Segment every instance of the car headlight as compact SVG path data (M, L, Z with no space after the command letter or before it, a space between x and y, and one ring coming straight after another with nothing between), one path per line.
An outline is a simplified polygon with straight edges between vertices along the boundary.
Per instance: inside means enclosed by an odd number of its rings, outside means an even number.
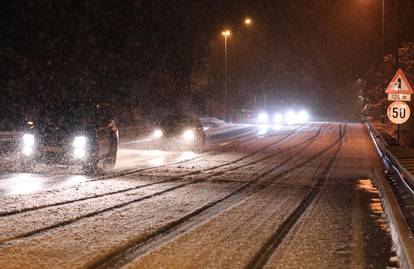
M183 138L186 140L190 140L194 139L195 133L194 135L194 131L190 130L186 130L183 134Z
M25 133L22 138L23 142L23 146L22 150L24 155L28 156L32 154L34 149L33 148L35 144L35 139L34 135Z
M298 120L300 123L304 123L308 122L309 118L309 113L306 111L303 110L299 112L298 115Z
M162 130L158 129L156 129L152 134L153 137L157 139L161 138L163 135L163 134Z
M283 115L280 113L276 113L278 114L275 114L273 119L276 124L277 122L277 124L282 122L283 120Z
M85 157L86 153L84 149L82 148L75 148L73 152L73 153L75 157L76 158L81 159Z
M35 142L35 140L34 135L30 134L24 134L22 139L23 139L24 146L27 147L33 147Z
M84 149L86 146L87 142L87 138L84 136L78 136L74 138L73 143L73 147L77 149Z
M285 116L286 123L290 125L296 123L297 121L297 114L293 111L288 111Z
M264 123L268 122L269 118L268 114L263 112L259 114L258 119L259 122Z

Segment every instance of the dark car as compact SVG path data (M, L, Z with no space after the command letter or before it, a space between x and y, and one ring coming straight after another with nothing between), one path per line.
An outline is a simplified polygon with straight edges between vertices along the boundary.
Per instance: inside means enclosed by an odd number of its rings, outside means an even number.
M119 140L118 135L118 130L112 118L106 105L86 104L55 104L44 107L37 114L37 120L27 122L27 127L22 138L21 154L22 158L22 165L24 169L32 169L37 162L52 164L77 164L82 166L84 172L94 172L97 168L100 161L105 169L112 168L115 166Z
M169 114L161 121L158 127L152 133L152 140L158 142L163 148L168 149L179 149L201 151L205 143L205 134L202 123L198 117L193 115L179 114Z

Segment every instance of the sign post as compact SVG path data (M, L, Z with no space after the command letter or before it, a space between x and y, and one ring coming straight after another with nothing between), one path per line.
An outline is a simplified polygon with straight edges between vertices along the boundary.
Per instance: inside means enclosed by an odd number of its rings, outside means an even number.
M389 101L395 101L390 104L387 110L387 115L390 121L397 125L397 141L399 144L400 132L400 125L408 121L410 114L410 108L405 102L411 101L411 94L413 94L413 90L411 86L402 69L398 69L396 73L386 89L385 93L387 93Z

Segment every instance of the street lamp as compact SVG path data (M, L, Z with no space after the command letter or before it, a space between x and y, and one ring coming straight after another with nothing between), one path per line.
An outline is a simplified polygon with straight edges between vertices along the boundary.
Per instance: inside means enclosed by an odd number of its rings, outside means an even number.
M244 22L245 24L246 25L250 25L252 22L251 18L247 18L249 17L245 18Z
M398 0L394 0L395 12L394 16L395 16L396 45L395 58L395 69L398 70L399 68L399 33L399 2ZM385 0L382 0L382 59L381 63L382 62L384 61L385 51ZM385 69L384 67L383 74L382 84L384 91L386 86L385 77ZM399 143L400 129L400 125L397 125L397 140Z
M227 116L228 108L228 83L227 58L227 45L228 41L227 40L231 33L229 30L225 30L221 33L224 37L225 44L224 49L224 62L225 60L224 69L224 112L224 118L228 117Z

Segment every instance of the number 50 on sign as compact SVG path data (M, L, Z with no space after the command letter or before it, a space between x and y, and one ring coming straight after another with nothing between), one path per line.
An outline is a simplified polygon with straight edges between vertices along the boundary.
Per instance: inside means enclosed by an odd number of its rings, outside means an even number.
M387 114L390 121L396 124L402 124L406 122L409 119L410 115L410 109L408 105L406 103L397 101L390 104L388 108Z

